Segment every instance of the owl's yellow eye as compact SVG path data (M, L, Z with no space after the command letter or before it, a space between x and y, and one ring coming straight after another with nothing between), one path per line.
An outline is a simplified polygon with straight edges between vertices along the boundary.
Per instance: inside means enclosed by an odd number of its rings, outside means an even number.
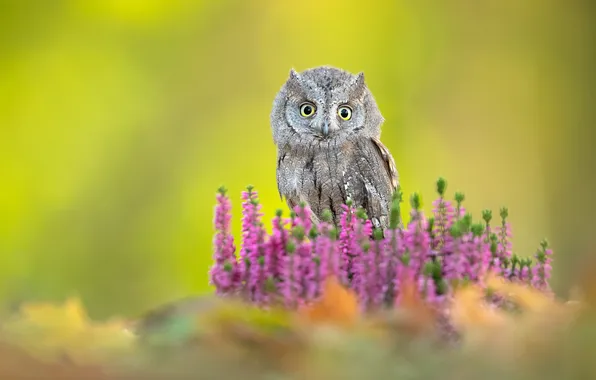
M308 117L312 116L315 112L316 111L316 107L314 104L310 103L303 103L300 107L300 113L302 117Z
M352 109L348 106L342 106L338 108L338 114L341 119L346 120L346 121L351 119L352 115Z

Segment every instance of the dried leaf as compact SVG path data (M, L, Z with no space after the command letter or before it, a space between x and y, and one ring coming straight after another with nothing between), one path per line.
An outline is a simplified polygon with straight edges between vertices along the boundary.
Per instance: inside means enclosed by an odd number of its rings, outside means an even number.
M498 328L504 326L507 322L507 316L501 311L493 307L489 307L483 300L484 291L480 288L475 286L465 286L460 288L455 292L451 307L451 315L453 322L459 330L468 330L474 328Z
M311 305L303 307L299 310L299 314L306 320L313 323L323 323L346 327L355 325L359 318L360 314L357 296L352 291L347 289L341 285L336 277L329 277L325 283L323 294L320 300Z
M436 318L435 314L427 302L424 301L414 281L403 281L401 285L401 289L399 306L398 308L406 312L408 316L408 322L406 326L410 331L415 333L426 332L433 329L435 326Z

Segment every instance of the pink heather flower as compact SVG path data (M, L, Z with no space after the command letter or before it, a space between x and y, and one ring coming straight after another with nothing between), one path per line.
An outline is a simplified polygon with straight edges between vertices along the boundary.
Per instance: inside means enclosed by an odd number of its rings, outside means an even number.
M315 296L317 299L321 294L322 286L329 276L339 276L340 257L339 246L337 240L337 232L327 221L321 221L317 229L318 235L314 242L314 258L317 271L316 277L317 290Z
M227 295L238 291L241 285L240 271L235 252L236 248L230 226L231 216L231 203L226 194L226 190L222 187L217 195L217 204L215 207L215 216L214 221L216 232L214 239L214 263L210 271L210 283L215 286L217 294L222 295Z
M500 257L511 257L512 253L511 248L512 250L512 245L510 241L512 235L510 225L509 223L505 223L504 225L497 229L497 233L499 238L498 253Z
M469 243L465 234L463 236L454 238L450 244L445 246L442 252L443 258L443 266L444 278L449 281L449 283L463 279L467 271L467 259L466 255L468 250Z
M300 303L300 296L302 292L301 275L301 262L300 257L296 252L296 246L292 238L286 245L286 255L283 257L280 276L282 281L279 284L279 290L284 302L285 306L289 308L296 308Z
M512 255L512 246L511 241L512 235L510 225L507 221L508 213L508 208L501 208L500 214L502 221L501 225L496 231L498 238L497 255L501 260L501 261L505 258L510 258Z
M339 239L338 243L340 252L340 280L345 286L349 286L351 278L353 277L352 259L355 254L351 251L354 244L356 219L356 210L351 204L342 206L343 211L340 220L340 226Z
M374 232L375 236L371 244L371 249L369 253L370 257L369 262L372 268L372 269L368 271L368 277L369 307L371 309L375 309L381 307L385 301L387 286L393 279L388 277L388 250L386 246L386 242L383 238L381 229Z
M306 238L306 234L311 233L312 223L312 213L310 209L304 202L299 205L295 206L293 210L295 214L292 234L296 245L296 253L300 259L299 276L301 283L302 293L299 295L307 302L314 300L318 288L316 283L317 275L317 265L313 256L313 243Z
M482 286L484 274L493 269L510 280L522 282L547 291L551 272L552 253L544 241L535 256L535 264L511 254L511 236L506 209L501 209L502 225L494 229L494 234L489 230L490 212L482 212L487 228L480 224L472 224L471 215L466 215L462 206L463 194L455 194L456 209L443 198L445 182L439 188L440 198L433 203L434 223L431 230L427 220L421 211L419 195L414 194L411 199L413 208L411 221L405 229L393 226L385 231L375 230L362 209L356 210L351 204L343 206L339 230L332 226L328 217L323 217L318 226L313 226L310 208L305 203L294 207L291 219L283 219L280 211L273 219L272 234L267 234L261 221L263 216L256 192L250 186L242 195L242 244L240 252L241 262L236 260L236 249L230 229L230 202L223 191L218 195L214 221L215 227L213 265L210 270L210 281L221 296L241 292L247 301L265 307L280 299L289 309L308 304L321 296L322 286L329 276L336 275L342 283L355 291L363 310L370 311L382 306L399 304L402 295L401 288L406 281L415 285L426 301L435 304L449 300L449 286L464 279Z
M374 284L371 284L371 272L375 273L374 260L374 254L371 250L371 245L369 241L362 242L362 248L358 256L354 258L354 277L352 281L352 287L356 292L359 298L360 304L363 310L367 310L372 304L371 296Z
M523 266L520 271L520 277L519 275L520 281L525 283L529 282L531 278L530 275L530 268L527 266Z
M269 294L265 288L265 284L268 278L272 276L271 267L271 256L268 251L271 247L265 242L266 233L262 226L255 227L255 244L254 249L251 250L250 271L248 286L252 293L252 300L259 305L265 305L269 303Z
M269 239L269 249L268 253L270 256L270 268L269 270L276 283L281 280L281 273L285 264L284 261L284 256L286 256L286 248L289 238L289 232L286 227L288 223L288 221L282 217L282 211L278 210L272 222L272 233Z
M541 241L541 248L535 255L536 262L533 268L532 267L531 282L535 288L546 291L550 291L550 287L548 282L550 278L552 269L551 265L552 259L552 250L548 248L548 244L546 240Z
M491 258L490 246L489 245L482 236L473 236L473 243L475 246L474 253L470 258L469 256L471 278L475 281L482 282L489 269L489 266Z
M442 196L433 202L433 212L434 216L433 233L433 238L432 245L434 249L440 250L444 244L452 239L451 235L449 234L449 230L453 224L455 210L450 202L445 200Z
M372 225L371 221L362 217L357 217L355 227L353 238L351 242L350 251L352 266L352 276L350 280L350 287L355 290L359 296L363 305L368 305L369 294L367 286L368 270L374 270L371 268L372 262L368 251L370 248L370 236L372 233Z
M313 255L313 246L311 242L305 239L297 242L296 254L299 258L300 262L299 276L302 286L301 298L302 298L307 302L313 301L317 294L318 289L317 282L317 265Z
M408 266L410 270L415 276L413 280L420 286L424 283L419 280L423 276L422 272L425 264L431 257L431 238L428 231L428 222L420 210L421 204L420 198L418 194L413 194L411 198L412 209L411 214L411 220L404 234L404 246L409 255ZM423 289L419 289L421 292Z
M510 280L515 282L522 283L531 283L531 272L530 268L531 262L529 259L521 259L516 255L512 255L509 267L505 271L505 277Z
M405 251L403 235L403 231L400 229L390 229L385 232L385 255L379 266L379 275L384 278L382 291L385 296L385 301L387 305L392 305L396 298L400 285L400 267L404 265L402 262Z
M312 212L308 206L304 203L297 205L292 210L296 213L295 220L295 226L302 226L306 234L308 234L312 227Z
M265 238L266 234L261 221L263 214L261 210L262 207L258 200L258 193L250 186L242 194L243 203L242 206L243 211L242 226L243 243L241 251L242 269L242 275L245 286L244 292L247 298L254 301L262 302L264 297L263 290L264 284L267 274L265 268L265 259L260 257L265 256Z
M416 215L413 214L413 222L410 223L404 233L404 245L406 250L409 254L409 265L415 273L419 273L425 263L431 254L431 241L430 236L427 230L427 221L421 213L413 211Z

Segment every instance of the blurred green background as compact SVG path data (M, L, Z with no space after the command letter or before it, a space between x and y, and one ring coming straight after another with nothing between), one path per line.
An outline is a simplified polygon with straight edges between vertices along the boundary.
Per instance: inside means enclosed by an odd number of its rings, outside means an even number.
M429 211L437 176L447 177L450 191L465 190L468 207L477 217L482 209L509 205L516 253L532 255L541 238L548 237L556 251L555 288L564 292L582 258L592 247L596 160L591 152L596 141L594 104L596 32L593 1L519 0L388 1L166 0L0 1L0 302L9 303L25 299L60 300L69 295L80 295L93 316L134 315L168 300L209 290L206 275L211 258L212 222L215 189L222 183L230 189L234 202L234 230L239 233L240 193L246 184L254 184L260 192L268 218L280 205L275 182L275 151L268 123L273 98L292 68L300 70L327 63L355 72L363 71L385 117L382 138L395 157L405 192L421 191Z

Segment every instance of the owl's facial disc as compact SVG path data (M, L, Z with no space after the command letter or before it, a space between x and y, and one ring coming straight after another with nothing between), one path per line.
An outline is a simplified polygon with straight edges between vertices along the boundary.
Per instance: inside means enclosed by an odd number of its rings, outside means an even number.
M363 99L366 87L364 83L364 78L362 74L354 75L344 72L329 71L325 68L304 73L297 73L292 70L286 86L286 95L285 114L287 122L294 132L304 136L311 136L318 139L334 138L346 134L350 134L362 130L366 122L367 111Z

